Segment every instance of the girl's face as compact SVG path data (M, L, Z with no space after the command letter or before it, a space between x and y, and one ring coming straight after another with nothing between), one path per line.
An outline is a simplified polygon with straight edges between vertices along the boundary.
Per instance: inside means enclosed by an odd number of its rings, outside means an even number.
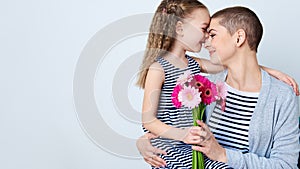
M225 27L219 24L220 19L216 18L213 18L210 23L208 30L208 39L206 40L205 47L209 52L210 56L210 61L215 64L220 64L226 66L227 66L228 62L233 59L235 52L236 39L232 36L230 34Z
M205 9L199 8L200 9L195 9L184 21L182 25L182 34L177 35L177 40L178 40L182 43L184 50L192 52L199 52L201 49L202 45L205 41L206 37L206 31L209 24L210 18L209 12Z

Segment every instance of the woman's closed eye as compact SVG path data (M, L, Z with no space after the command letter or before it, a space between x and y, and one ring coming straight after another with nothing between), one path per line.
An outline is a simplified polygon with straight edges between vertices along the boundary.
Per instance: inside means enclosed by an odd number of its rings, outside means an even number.
M210 33L209 36L213 39L216 34L214 34Z

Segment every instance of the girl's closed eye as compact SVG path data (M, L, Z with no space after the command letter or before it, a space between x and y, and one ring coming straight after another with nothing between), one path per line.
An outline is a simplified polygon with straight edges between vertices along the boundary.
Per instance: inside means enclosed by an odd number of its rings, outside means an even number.
M201 28L202 32L207 32L207 28Z

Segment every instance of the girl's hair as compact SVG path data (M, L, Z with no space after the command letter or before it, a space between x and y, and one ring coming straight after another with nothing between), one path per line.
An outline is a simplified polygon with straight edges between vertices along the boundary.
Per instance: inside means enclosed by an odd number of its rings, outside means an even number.
M223 9L213 14L211 18L216 18L220 19L219 24L225 27L232 36L238 29L243 29L246 33L247 39L250 49L257 52L258 47L263 35L263 28L262 24L257 16L253 11L248 8L240 6L235 6L237 7L231 7Z
M137 84L139 87L144 88L146 78L150 65L155 62L156 58L159 56L164 56L171 48L175 39L176 35L176 26L177 22L181 20L190 14L196 9L203 8L207 10L207 7L197 0L163 0L158 7L153 17L148 36L147 46L144 55L143 61L140 68Z

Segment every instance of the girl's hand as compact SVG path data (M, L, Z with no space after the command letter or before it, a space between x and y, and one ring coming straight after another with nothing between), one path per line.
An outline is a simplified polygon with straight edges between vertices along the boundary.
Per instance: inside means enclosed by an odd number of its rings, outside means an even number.
M199 144L208 138L209 136L207 135L208 133L204 131L204 129L198 126L194 126L186 130L187 132L185 136L182 141L187 144Z
M166 152L160 149L153 147L150 141L150 139L158 137L150 133L146 133L146 134L142 136L136 141L136 145L140 153L143 157L145 161L146 162L152 166L157 167L161 167L166 166L166 164L165 160L164 160L157 155L162 154L166 155Z
M206 124L198 120L197 122L199 125L201 129L202 130L191 130L191 132L194 136L198 136L200 139L197 140L201 140L196 143L199 146L192 146L193 149L197 151L200 151L212 160L218 161L226 163L227 162L226 151L218 142L213 135Z

